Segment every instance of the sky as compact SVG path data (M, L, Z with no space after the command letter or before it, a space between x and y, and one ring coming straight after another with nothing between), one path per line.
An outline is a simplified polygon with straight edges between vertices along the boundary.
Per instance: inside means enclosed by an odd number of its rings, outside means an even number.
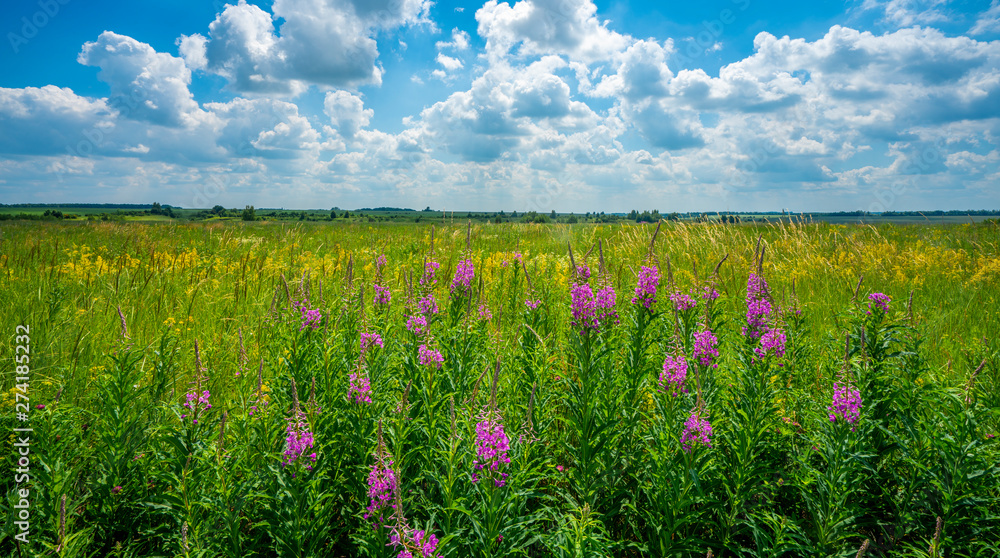
M386 206L471 211L617 212L628 211L886 211L1000 208L1000 0L871 0L639 2L575 0L527 0L477 3L412 0L143 1L18 0L0 4L0 203L160 203L183 207L351 208Z

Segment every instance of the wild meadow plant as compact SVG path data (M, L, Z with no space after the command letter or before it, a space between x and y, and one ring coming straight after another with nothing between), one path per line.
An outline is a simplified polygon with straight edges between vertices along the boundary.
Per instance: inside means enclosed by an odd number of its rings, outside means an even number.
M922 271L944 295L872 271L862 282L836 267L854 256L825 256L826 229L793 226L750 228L665 224L659 227L571 228L557 242L543 226L451 227L437 238L427 229L346 228L319 243L297 228L179 228L175 252L164 250L156 229L98 228L88 233L115 240L100 262L77 247L57 252L16 248L0 260L0 282L31 284L40 308L30 314L39 372L32 384L33 505L39 509L36 552L62 556L480 556L858 556L990 556L998 552L998 345L989 338L962 339L962 352L942 359L939 329L954 296L970 287ZM990 229L975 229L986 262L969 259L988 319ZM875 262L888 242L868 230L837 230ZM937 262L957 274L948 257L926 233ZM4 510L11 518L17 487L8 481ZM0 540L0 554L19 552L9 535ZM67 229L79 246L87 238ZM27 275L45 262L46 274Z

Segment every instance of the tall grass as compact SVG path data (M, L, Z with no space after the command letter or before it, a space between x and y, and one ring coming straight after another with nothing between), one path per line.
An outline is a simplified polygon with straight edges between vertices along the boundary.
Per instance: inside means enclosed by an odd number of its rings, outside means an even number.
M653 241L654 226L487 225L483 226L216 224L11 224L0 227L0 274L9 342L0 347L0 358L13 357L15 324L31 326L31 387L33 442L33 542L29 549L15 546L12 508L18 486L4 476L6 526L0 552L78 556L394 556L406 550L450 556L726 556L854 556L864 543L869 556L991 556L998 551L997 419L1000 402L999 232L992 225L892 226L664 224ZM745 334L747 278L751 271L767 278L770 326L785 335L782 352L763 352L759 341ZM582 327L571 309L572 284L615 290L618 300L595 328ZM829 419L833 383L843 380L863 397L860 418L852 424ZM370 518L372 467L392 462L391 505ZM684 392L658 389L665 355L684 355L690 364ZM630 301L641 265L659 268L658 301L648 309ZM707 328L718 338L718 357L708 365L694 359L695 334ZM419 298L433 295L440 308L417 333L406 327ZM711 424L711 444L688 443L684 431L692 416ZM15 428L13 375L3 375L4 428ZM676 312L669 294L690 291L698 306ZM449 287L466 258L475 272L467 286ZM867 294L890 295L889 313L871 312ZM373 282L391 290L391 304L373 304ZM428 261L437 261L436 283L419 283ZM721 293L710 309L698 296L706 285ZM377 333L383 343L361 351L361 335ZM363 378L371 403L348 396ZM594 270L590 280L572 272L569 245L576 265ZM206 392L212 408L182 406ZM477 469L495 448L505 459ZM5 445L5 466L12 465L13 437ZM425 355L440 352L441 367ZM302 321L307 309L322 317Z

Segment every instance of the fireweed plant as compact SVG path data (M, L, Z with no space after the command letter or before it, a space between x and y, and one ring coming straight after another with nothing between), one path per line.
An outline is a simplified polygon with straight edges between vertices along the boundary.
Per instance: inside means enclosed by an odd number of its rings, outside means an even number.
M990 226L957 226L941 237L910 228L664 223L662 227L530 225L449 226L435 241L429 227L337 226L171 225L169 238L157 228L108 223L59 229L74 245L34 241L46 228L5 224L0 272L13 312L31 327L31 461L32 543L20 546L20 555L84 556L365 557L662 556L826 556L979 557L1000 554L997 423L1000 347L992 337L965 339L979 321L990 323L995 232ZM19 484L5 480L4 517L15 517ZM941 328L964 305L975 309L967 328ZM18 544L9 534L0 539L0 555L18 555ZM960 259L948 243L976 246ZM12 408L18 402L6 383L0 393ZM842 255L826 244L850 239ZM945 332L961 350L946 354ZM861 268L866 278L844 275Z

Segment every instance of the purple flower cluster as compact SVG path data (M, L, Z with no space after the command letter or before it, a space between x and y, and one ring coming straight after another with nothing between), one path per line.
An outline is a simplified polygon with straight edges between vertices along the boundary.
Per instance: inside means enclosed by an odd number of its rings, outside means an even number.
M580 283L573 286L571 290L571 313L573 318L572 323L574 327L578 327L583 331L590 329L597 331L604 325L613 320L617 323L617 315L614 310L616 299L616 294L612 286L608 285L594 293L588 283Z
M391 292L388 287L384 287L378 284L373 285L375 292L373 299L373 303L378 306L388 305L391 301L392 297Z
M298 307L300 312L300 326L299 331L309 328L316 329L320 327L320 323L323 317L318 308L316 309L309 309L304 303Z
M657 267L649 266L642 266L638 275L635 291L635 296L630 300L634 304L640 304L648 310L656 301L656 294L660 278L660 274Z
M717 347L718 341L717 337L708 328L694 333L694 341L693 358L697 360L704 366L709 366L718 367L713 362L719 355Z
M586 264L582 264L577 266L575 270L575 275L578 281L583 282L588 281L591 276L591 272L589 268Z
M411 530L408 528L403 528L402 538L399 533L395 531L390 535L390 542L388 546L403 546L402 550L397 554L397 558L414 558L416 555L424 558L437 558L434 554L439 540L432 534L423 530ZM418 553L414 555L414 551Z
M670 295L670 297L675 309L679 312L683 312L695 308L697 305L697 301L687 294L681 293L679 290Z
M509 441L497 412L488 410L483 413L482 420L476 424L476 456L472 464L476 470L472 475L472 481L477 483L479 479L477 475L485 469L485 474L490 477L494 477L494 482L497 487L501 487L505 485L508 474L500 470L502 466L509 464L510 460L507 454L509 447Z
M436 273L440 266L439 262L433 261L426 261L424 268L424 273L419 282L420 285L432 285L436 283Z
M377 271L381 273L387 262L385 254L380 254L376 260L376 265Z
M458 262L456 270L451 282L450 289L454 296L456 290L460 291L456 294L463 295L468 294L474 275L474 265L470 259L466 259Z
M659 386L661 391L669 389L672 395L676 397L680 391L687 393L687 389L685 383L688 367L687 362L683 355L672 356L667 355L664 361L663 369L659 377Z
M541 300L539 299L535 299L533 300L529 298L525 300L525 305L529 308L533 310L539 308L537 307L541 305Z
M407 329L412 333L416 335L421 335L426 333L428 324L426 318L421 315L415 315L409 317L406 324Z
M314 438L304 413L298 411L289 420L286 430L287 431L285 457L281 466L288 466L296 463L298 459L304 455L307 450L313 448L314 444ZM317 456L315 452L305 456L312 462L305 467L309 470L312 470L312 463L315 463Z
M880 310L881 314L884 314L888 312L891 299L889 296L882 293L873 293L868 296L869 301L867 314L872 315L872 310L876 308Z
M784 331L778 328L767 328L766 332L760 337L760 346L754 350L758 358L763 359L769 354L773 353L775 356L780 357L785 354L786 338Z
M432 292L418 300L418 309L420 313L429 316L438 313L438 305L435 297Z
M368 476L368 493L370 501L363 518L377 517L379 522L384 521L384 512L397 508L394 502L398 488L398 482L392 466L394 462L387 456L378 456Z
M715 286L707 285L703 287L703 291L701 295L702 300L706 302L710 302L715 300L720 296L717 290L713 287Z
M360 336L360 355L362 359L372 347L377 345L380 348L384 348L384 344L380 335L376 332L363 332Z
M186 402L182 405L186 408L193 414L192 423L196 425L198 422L197 418L201 412L209 409L212 407L209 401L210 395L209 390L203 390L199 396L196 389L186 394ZM188 414L182 414L180 418L185 419Z
M827 409L832 413L828 416L831 422L836 422L837 418L841 419L852 425L859 419L862 402L860 391L849 384L846 383L834 382L834 391L831 404Z
M351 373L349 377L349 388L348 397L356 403L361 404L371 404L372 400L370 394L371 390L370 379L367 375L360 371L355 373Z
M683 449L688 452L696 445L703 445L709 448L712 447L711 441L712 427L708 421L700 417L697 411L693 411L689 418L686 420L682 434L681 441Z
M436 350L428 348L425 344L421 344L418 348L418 355L420 364L426 366L436 366L437 369L441 369L444 359L442 353Z
M493 316L491 311L486 304L480 304L478 308L478 317L482 320L491 320Z

